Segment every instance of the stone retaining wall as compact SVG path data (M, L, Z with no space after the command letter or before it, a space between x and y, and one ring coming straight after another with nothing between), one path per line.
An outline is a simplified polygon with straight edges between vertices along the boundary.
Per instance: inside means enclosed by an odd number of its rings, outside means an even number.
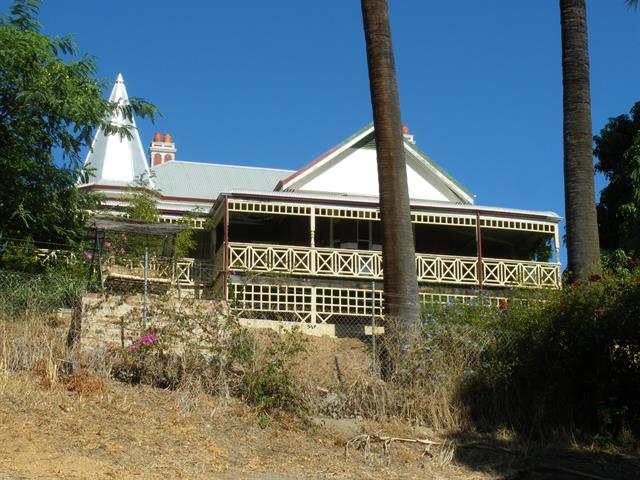
M102 350L107 348L128 346L141 332L144 300L142 295L113 295L96 293L84 295L81 300L81 324L80 345L83 350ZM167 312L187 315L192 314L197 310L199 315L211 316L212 321L220 321L228 315L227 303L219 300L205 300L183 299L151 295L149 299L148 318L148 324L158 327L167 326L171 319Z

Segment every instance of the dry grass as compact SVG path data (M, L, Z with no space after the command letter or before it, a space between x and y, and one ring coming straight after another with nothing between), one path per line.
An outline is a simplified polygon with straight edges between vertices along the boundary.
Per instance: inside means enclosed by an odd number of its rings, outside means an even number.
M350 370L358 373L337 387L344 399L343 413L381 421L400 420L416 425L427 426L437 431L455 432L474 429L467 407L460 398L459 392L468 376L468 372L477 368L481 360L477 337L472 340L466 337L464 332L448 331L434 339L418 338L408 357L403 357L400 346L391 333L395 331L392 320L388 320L384 346L386 358L378 358L377 363L390 365L384 380L371 374L366 368L350 366ZM366 357L363 364L369 365L370 359Z
M138 475L149 478L378 478L381 474L388 478L421 478L425 461L414 449L402 447L395 449L391 462L376 458L365 461L360 457L344 459L342 446L347 439L346 432L340 437L332 428L314 427L296 415L277 411L272 413L267 430L258 427L258 410L232 398L216 397L206 394L197 377L190 377L175 390L162 390L144 386L130 386L108 379L109 363L104 356L87 358L65 348L66 324L54 318L30 315L15 319L0 318L0 425L0 477L123 478ZM428 460L434 478L460 478L461 472L469 478L489 478L455 465L445 465L434 460ZM345 360L353 358L346 341L331 353ZM344 421L357 431L386 428L379 424L357 424L350 420ZM316 358L331 349L324 338L322 344L311 349ZM306 356L301 368L309 368L314 360ZM310 382L333 386L319 377ZM345 368L347 378L351 379L353 366Z
M105 389L105 381L85 369L82 369L69 375L64 380L64 385L66 389L79 395L79 396L88 397L102 393Z
M258 411L236 399L209 395L197 377L191 375L174 390L164 390L141 385L133 386L107 379L109 368L108 356L84 357L63 347L67 327L56 319L30 316L14 320L0 318L0 478L165 478L261 478L273 479L306 478L382 478L487 479L502 478L514 461L513 454L494 449L473 451L471 456L459 447L465 439L449 439L445 433L382 418L416 417L419 408L427 408L417 389L409 390L363 379L361 366L349 365L343 378L350 403L360 401L359 409L380 416L379 420L330 419L303 421L299 417L280 410L270 413L269 428L258 427ZM425 456L415 444L394 444L389 456L378 445L365 460L363 455L344 456L344 446L355 434L374 433L404 437L430 438L442 442ZM327 338L297 365L301 369L317 367L313 357L329 353L343 359L369 361L363 353L348 352L348 342L337 342L333 348ZM341 387L333 370L327 368L324 377L314 377L307 386Z
M364 376L359 378L345 389L346 411L368 418L383 421L398 419L417 425L426 425L437 431L457 431L472 428L465 408L458 400L452 392L445 389L441 386L431 389L426 388L422 385L388 382Z
M423 478L426 466L433 478L492 478L492 476L436 459L423 459L415 448L394 445L390 463L379 454L366 461L359 454L344 459L344 449L336 445L333 430L317 427L310 430L296 419L285 414L275 415L267 430L258 428L255 410L233 399L226 402L196 392L161 390L143 386L130 386L112 381L104 381L104 388L90 396L81 396L62 387L46 388L40 385L40 378L30 373L11 373L1 390L0 401L0 477L49 478L126 478L137 475L147 478L375 478ZM384 429L384 425L368 423L356 426L357 430L373 428ZM405 428L404 435L414 434Z

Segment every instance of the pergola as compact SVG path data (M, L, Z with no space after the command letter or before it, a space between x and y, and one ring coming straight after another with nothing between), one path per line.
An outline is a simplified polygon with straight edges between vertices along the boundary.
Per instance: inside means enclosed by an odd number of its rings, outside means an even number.
M85 225L85 230L86 238L93 241L93 252L89 269L89 281L90 283L97 263L98 280L101 286L103 282L102 275L100 253L101 249L100 246L105 240L107 232L119 233L136 234L146 236L152 236L163 237L171 239L171 261L175 261L175 238L177 234L192 228L190 224L186 223L182 224L173 224L162 222L150 222L120 217L104 215L95 215L88 220Z

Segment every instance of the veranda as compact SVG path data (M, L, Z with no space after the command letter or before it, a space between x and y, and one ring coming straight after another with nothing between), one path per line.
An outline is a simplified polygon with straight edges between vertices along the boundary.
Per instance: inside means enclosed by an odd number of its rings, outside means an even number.
M317 195L233 193L222 197L212 209L214 232L214 270L219 273L214 281L214 293L230 301L231 307L243 318L263 324L267 321L294 321L311 326L330 325L343 318L368 320L372 315L380 315L382 311L382 262L379 208L371 199L342 203ZM504 209L487 210L471 205L446 206L414 204L411 212L416 249L416 274L419 280L421 301L428 303L483 301L498 305L510 288L560 288L560 277L558 217L532 212L522 213ZM552 258L547 261L531 260L540 246L549 245Z

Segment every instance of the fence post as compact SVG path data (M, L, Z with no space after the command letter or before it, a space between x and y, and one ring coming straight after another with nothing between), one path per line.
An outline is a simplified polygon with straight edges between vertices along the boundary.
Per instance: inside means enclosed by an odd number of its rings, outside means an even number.
M374 377L377 376L376 361L376 323L375 300L375 281L371 281L371 315L372 337L372 372Z
M143 293L143 326L145 330L147 326L148 302L148 249L149 248L145 247L144 258L144 270Z
M100 291L103 287L103 281L101 263L101 251L104 241L106 233L103 233L102 240L101 240L98 232L96 238L97 239L96 243L97 255L97 269L98 286Z

